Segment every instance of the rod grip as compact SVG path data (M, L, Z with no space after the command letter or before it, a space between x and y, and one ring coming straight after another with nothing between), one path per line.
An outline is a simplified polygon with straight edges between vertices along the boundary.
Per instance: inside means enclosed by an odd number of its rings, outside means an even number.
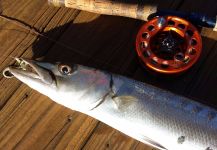
M77 9L91 12L96 13L108 15L122 16L127 17L138 19L142 20L147 21L150 14L156 13L157 9L157 6L152 5L148 4L126 3L126 1L124 0L117 0L119 1L113 0L48 0L49 4L56 6L63 6L65 7Z

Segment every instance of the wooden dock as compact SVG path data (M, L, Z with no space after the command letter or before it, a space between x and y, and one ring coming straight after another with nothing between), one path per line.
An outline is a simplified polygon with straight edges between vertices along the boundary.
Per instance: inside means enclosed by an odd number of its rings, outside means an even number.
M1 72L8 65L14 63L13 57L22 57L38 59L46 61L54 61L73 62L90 66L127 76L143 82L146 82L171 91L181 95L187 96L216 108L217 107L217 34L209 29L202 29L203 41L203 51L199 61L193 68L181 76L175 77L163 77L151 74L140 67L135 51L135 38L139 28L144 22L127 18L95 14L73 9L51 7L47 4L47 0L0 0L1 14L9 19L0 18L0 68ZM50 99L31 89L16 79L5 79L1 73L0 78L0 149L4 150L17 149L15 150L67 149L71 150L86 149L101 150L105 149L134 150L152 150L153 148L141 143L98 121L83 114L70 110L51 101ZM153 3L158 3L161 8L168 8L186 11L202 12L211 15L217 15L217 4L215 0L170 0L154 0ZM25 28L21 27L19 23L25 25ZM39 35L44 34L46 37Z

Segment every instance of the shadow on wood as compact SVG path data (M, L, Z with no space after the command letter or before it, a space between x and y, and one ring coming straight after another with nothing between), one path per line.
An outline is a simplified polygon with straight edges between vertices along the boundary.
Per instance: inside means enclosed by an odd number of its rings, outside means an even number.
M138 31L143 22L121 17L105 16L96 16L96 19L85 23L69 23L44 33L47 36L57 39L58 43L54 43L40 36L33 46L34 59L40 58L44 61L58 62L56 61L65 62L71 62L85 65L108 71L130 77L140 81L149 83L154 85L171 91L192 98L216 108L217 108L217 102L215 98L217 95L216 88L217 90L217 78L215 69L217 66L217 59L214 58L217 54L215 40L203 36L203 48L201 56L196 65L187 72L177 77L163 77L160 75L156 75L145 70L139 63L135 50L135 38ZM206 79L209 72L210 78ZM201 80L207 80L204 84ZM83 12L87 15L89 13Z

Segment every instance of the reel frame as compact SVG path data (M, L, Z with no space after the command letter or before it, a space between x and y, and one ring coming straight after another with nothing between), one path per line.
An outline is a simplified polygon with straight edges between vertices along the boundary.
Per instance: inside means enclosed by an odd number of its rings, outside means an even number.
M159 16L161 17L156 17L145 23L140 29L137 35L136 40L136 50L140 60L141 60L142 64L154 71L165 74L178 74L184 72L193 66L197 61L201 53L202 47L202 40L199 32L195 26L188 21L182 18L174 16Z

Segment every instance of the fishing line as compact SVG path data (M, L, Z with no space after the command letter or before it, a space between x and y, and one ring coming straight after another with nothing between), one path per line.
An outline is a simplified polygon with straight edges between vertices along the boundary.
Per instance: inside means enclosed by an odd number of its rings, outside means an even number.
M29 31L30 31L31 34L35 34L45 38L59 45L68 49L70 49L79 54L86 57L91 57L81 52L77 49L72 48L67 45L66 45L63 43L58 41L43 34L38 30L35 28L26 23L15 18L9 17L5 15L0 15L0 18L2 18L20 27Z
M87 55L87 54L82 52L81 50L70 47L67 45L50 37L47 36L40 32L39 30L24 22L15 18L10 17L2 14L0 14L0 18L7 20L7 21L12 23L13 24L22 28L25 29L31 33L29 34L34 34L41 37L45 38L50 41L55 43L56 44L73 51L74 52L80 55L89 58L87 59L92 59L93 56ZM97 59L92 60L99 63L103 63L104 65L111 66L108 62L107 62ZM15 58L17 57L14 56L6 55L4 56L8 56L14 59ZM118 67L112 66L112 67L116 69L121 69Z

